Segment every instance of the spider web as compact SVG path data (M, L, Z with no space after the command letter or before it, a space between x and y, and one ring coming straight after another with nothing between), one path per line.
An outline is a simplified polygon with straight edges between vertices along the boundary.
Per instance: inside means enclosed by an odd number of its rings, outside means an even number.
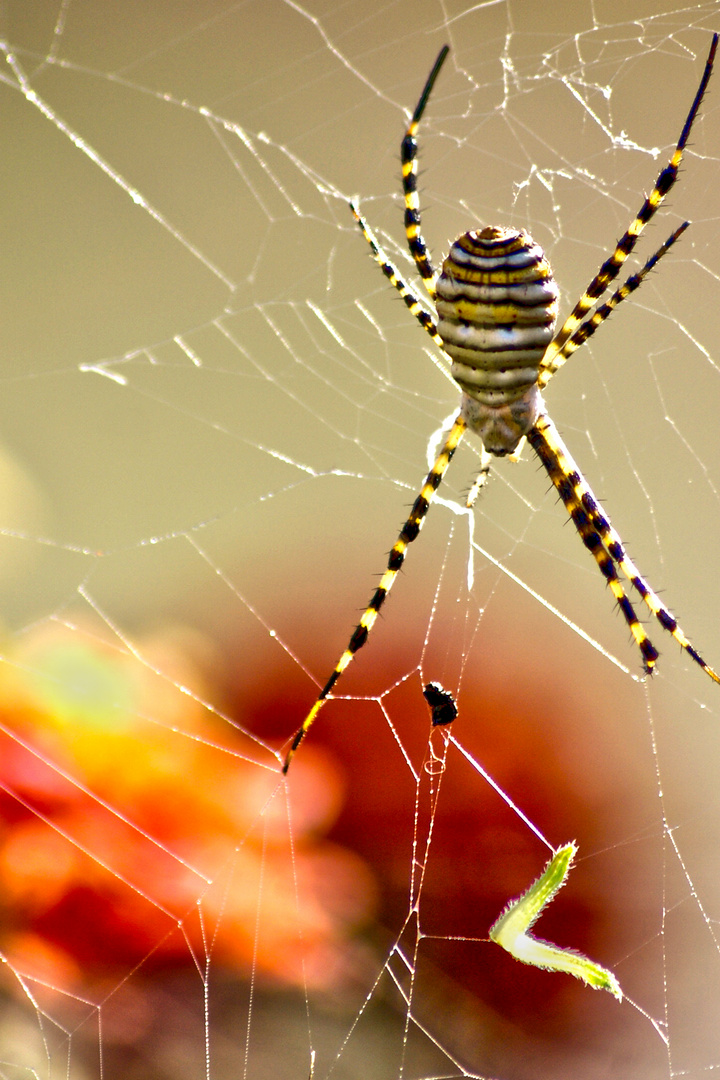
M719 4L434 3L117 3L8 0L2 15L3 318L0 561L3 624L0 879L2 883L0 1073L4 1077L412 1077L707 1076L720 1067L718 690L659 628L651 631L662 658L650 684L598 574L532 458L498 465L472 514L463 509L478 450L464 443L368 645L344 677L281 784L282 753L346 642L459 397L422 333L373 264L346 206L352 194L405 273L398 154L404 123L441 44L453 48L420 131L424 232L438 262L450 238L477 222L526 226L551 257L566 313L633 215L677 138L720 17ZM546 393L550 413L641 568L711 664L720 662L717 573L720 241L718 84L712 82L676 187L641 248L644 258L687 216L694 224L659 270L562 371ZM612 968L627 996L622 1004L565 976L522 966L486 939L504 904L530 886L553 849L573 838L581 850L568 884L541 920L539 935ZM460 718L432 736L422 686L435 679L455 695Z

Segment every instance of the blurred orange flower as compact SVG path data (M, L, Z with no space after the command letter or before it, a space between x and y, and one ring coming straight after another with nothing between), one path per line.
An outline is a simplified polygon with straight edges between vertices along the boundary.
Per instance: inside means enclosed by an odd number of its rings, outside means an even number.
M121 975L139 965L195 964L202 970L209 959L283 983L333 988L362 960L362 948L348 945L349 935L369 918L374 906L374 882L361 858L321 838L338 814L342 798L338 776L322 754L309 752L295 765L290 802L273 751L204 704L218 695L208 691L199 658L209 647L192 635L171 631L144 642L135 654L104 643L84 630L53 624L27 637L0 669L0 946L13 972L61 987Z

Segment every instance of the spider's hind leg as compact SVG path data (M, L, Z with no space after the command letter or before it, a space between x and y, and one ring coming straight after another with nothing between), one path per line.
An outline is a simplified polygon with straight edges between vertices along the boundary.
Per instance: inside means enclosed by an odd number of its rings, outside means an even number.
M458 414L434 464L431 469L404 525L389 555L386 569L346 648L319 694L313 706L295 735L285 759L282 771L286 773L297 749L341 676L356 654L365 643L376 621L379 612L403 564L408 547L418 536L432 501L465 431L466 425L462 415Z
M591 551L608 583L641 652L646 673L651 674L659 655L638 619L634 609L623 588L616 567L625 575L663 628L667 630L700 667L716 682L720 683L720 678L690 643L674 617L641 575L625 550L619 535L607 517L599 508L597 500L565 446L554 424L546 414L542 414L529 434L528 439L543 463L586 547Z
M584 482L572 459L567 452L553 423L546 414L540 417L528 436L528 440L540 458L584 544L594 557L625 619L642 656L645 674L651 674L659 655L640 622L633 606L626 594L613 561L594 522L583 506L578 488Z
M638 592L649 609L656 617L663 629L667 630L700 667L716 682L720 683L720 678L691 644L680 627L675 617L650 587L628 555L619 535L608 518L599 508L591 489L585 484L581 498L582 504L603 540L609 555Z

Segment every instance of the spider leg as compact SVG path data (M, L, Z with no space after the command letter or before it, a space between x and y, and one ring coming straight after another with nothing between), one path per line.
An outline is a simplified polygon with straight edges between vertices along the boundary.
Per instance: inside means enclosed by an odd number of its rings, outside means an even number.
M338 680L357 652L365 643L381 608L403 564L408 546L418 536L431 503L466 428L462 415L458 414L439 454L429 473L406 521L389 555L387 567L345 650L318 696L313 706L295 735L283 766L283 773L287 773L292 758Z
M439 53L432 70L426 82L401 144L402 179L405 205L405 228L408 245L420 275L430 297L434 299L436 272L433 267L426 243L421 232L421 215L417 190L417 131L438 74L449 52L449 46L445 45Z
M466 501L466 508L472 508L479 495L480 492L487 482L491 468L493 456L482 447L480 457L480 467L476 478L469 490Z
M659 654L647 635L637 616L633 606L626 594L612 558L604 546L603 541L590 516L582 505L578 488L584 481L561 441L559 434L547 415L543 414L528 435L528 440L537 453L559 494L584 544L592 554L605 578L639 648L643 658L643 665L646 673L651 673Z
M691 644L678 624L677 620L647 583L632 560L627 554L622 541L609 519L599 507L596 498L581 476L582 486L578 489L581 493L581 502L603 540L607 550L613 560L640 595L651 612L655 615L663 629L669 631L682 647L716 683L720 683L720 677L707 663Z
M660 248L648 259L640 271L628 277L621 287L616 290L607 302L598 306L591 316L579 325L562 347L556 359L563 362L589 338L593 335L600 325L610 316L617 306L637 289L647 275L688 227L690 223L686 221L676 229ZM561 365L554 362L554 370Z
M612 255L604 262L546 351L542 363L538 384L541 390L566 360L562 347L575 332L586 314L618 275L623 264L635 245L644 228L649 222L676 181L681 160L694 122L701 105L712 71L718 44L718 34L714 33L701 80L675 149L668 163L659 174L652 190L643 203L634 220L618 242Z
M635 588L663 628L667 630L700 667L716 682L720 683L720 678L690 643L672 614L646 582L626 552L619 535L606 515L599 509L598 502L564 444L554 424L546 414L542 414L529 434L528 439L540 458L566 507L586 547L592 552L616 599L642 655L646 672L651 673L658 655L639 621L617 574L616 565Z
M349 205L361 231L372 251L373 257L390 283L398 292L411 313L425 330L440 349L444 351L443 342L437 331L437 325L434 318L423 306L417 293L410 284L406 282L394 265L389 259L380 245L366 220L360 213L355 202L351 201Z

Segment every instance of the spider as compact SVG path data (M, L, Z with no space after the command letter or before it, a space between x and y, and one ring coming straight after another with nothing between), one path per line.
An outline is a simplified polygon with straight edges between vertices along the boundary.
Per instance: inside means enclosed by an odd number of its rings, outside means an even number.
M546 409L541 392L563 364L637 288L690 224L686 221L602 304L597 303L617 276L640 235L676 181L682 156L712 73L719 37L714 33L702 77L674 151L626 232L606 259L556 334L558 289L545 254L525 231L502 226L489 226L462 234L454 241L439 273L434 268L422 233L417 184L417 129L450 46L442 47L424 87L401 144L401 157L407 243L422 281L435 309L435 318L422 305L418 294L390 261L353 200L349 205L376 262L415 318L452 363L451 372L462 391L460 409L390 554L386 569L347 646L293 740L282 769L285 774L295 752L348 664L365 642L404 561L408 545L417 538L432 500L467 427L482 439L481 469L467 502L470 506L487 477L492 457L517 456L527 440L544 466L583 542L594 557L626 621L641 654L645 675L651 674L659 655L638 618L617 571L621 571L662 626L717 684L720 678L693 647L674 617L636 569L619 536L570 455Z

